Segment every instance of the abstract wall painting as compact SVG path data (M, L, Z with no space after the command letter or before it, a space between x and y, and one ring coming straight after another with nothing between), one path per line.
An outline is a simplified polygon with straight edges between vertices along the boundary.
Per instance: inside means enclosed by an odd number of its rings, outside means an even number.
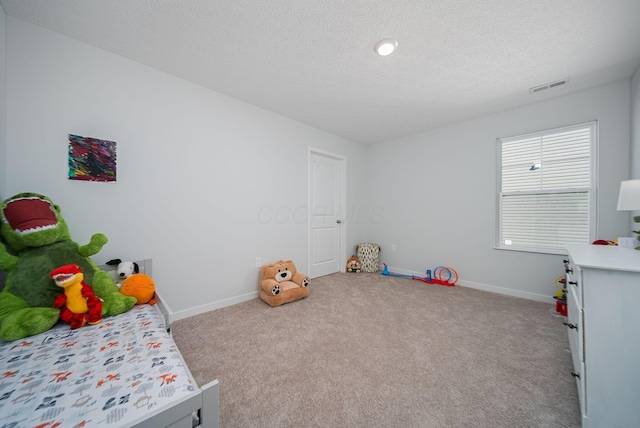
M69 179L74 180L107 182L116 182L116 142L69 134Z

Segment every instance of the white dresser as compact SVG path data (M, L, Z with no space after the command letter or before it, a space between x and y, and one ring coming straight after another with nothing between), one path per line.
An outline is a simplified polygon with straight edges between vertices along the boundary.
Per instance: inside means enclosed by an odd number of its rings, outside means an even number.
M569 244L567 248L569 258L565 261L568 313L566 322L574 368L572 374L576 379L584 428L640 427L640 251L612 246Z

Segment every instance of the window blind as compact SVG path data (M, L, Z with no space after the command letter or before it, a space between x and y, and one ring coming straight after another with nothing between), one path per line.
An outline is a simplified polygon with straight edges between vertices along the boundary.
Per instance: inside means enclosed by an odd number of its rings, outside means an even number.
M498 140L500 154L498 247L544 251L563 250L566 243L588 243L590 239L590 215L592 191L592 157L596 122Z

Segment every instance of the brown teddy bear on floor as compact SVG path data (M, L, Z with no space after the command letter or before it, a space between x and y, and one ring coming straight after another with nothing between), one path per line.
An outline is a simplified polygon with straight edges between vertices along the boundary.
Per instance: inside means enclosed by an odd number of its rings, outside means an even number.
M291 260L281 260L277 262L262 266L260 271L259 286L259 295L262 300L271 306L277 306L304 298L309 295L309 291L308 286L310 279L307 275L297 272L295 265Z

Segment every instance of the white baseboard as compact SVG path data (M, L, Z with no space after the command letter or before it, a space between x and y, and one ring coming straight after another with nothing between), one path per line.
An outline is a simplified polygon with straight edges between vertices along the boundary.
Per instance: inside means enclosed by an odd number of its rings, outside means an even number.
M259 297L257 289L256 291L248 293L231 298L218 301L181 311L171 312L170 319L171 322L187 318L207 312L240 303L257 298Z
M553 297L529 292L511 289L485 284L462 280L458 280L455 285L457 285L480 290L516 297L553 304L555 304L555 300ZM388 266L389 272L405 275L414 275L422 278L426 276L426 272L417 272Z
M500 294L532 300L546 303L555 304L556 300L552 298L554 297L524 291L509 289L495 286L467 281L459 281L455 284L462 286Z

